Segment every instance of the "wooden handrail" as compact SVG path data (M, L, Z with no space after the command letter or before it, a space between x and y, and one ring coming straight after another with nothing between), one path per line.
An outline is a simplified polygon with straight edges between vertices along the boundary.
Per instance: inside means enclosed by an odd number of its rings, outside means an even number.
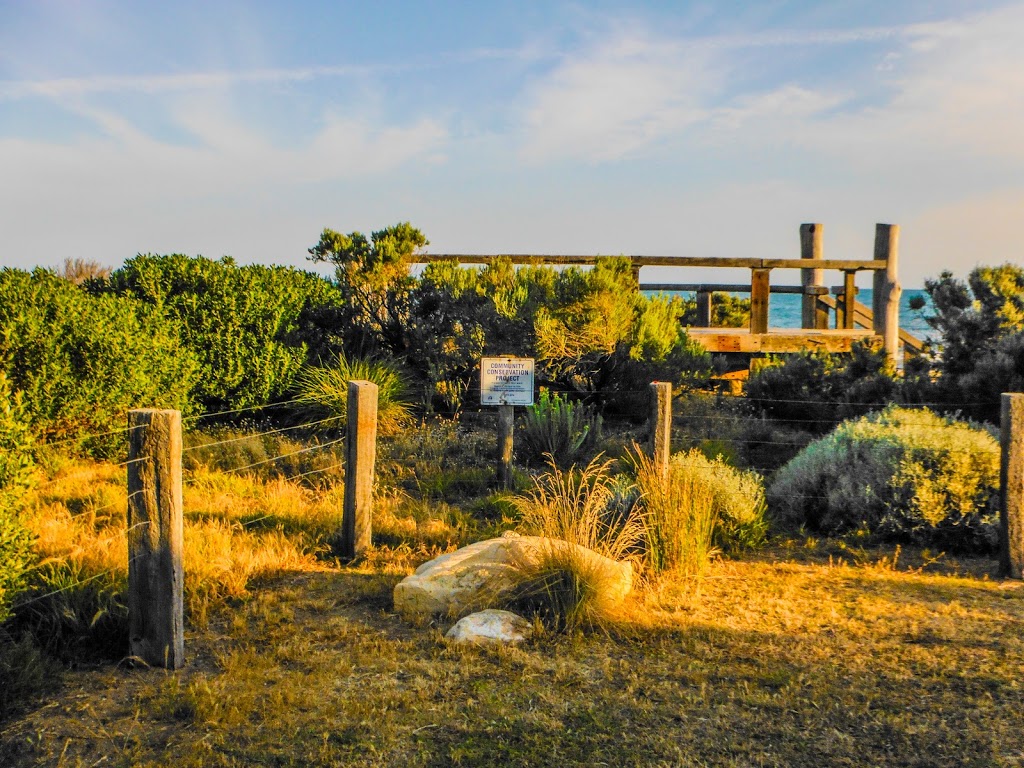
M626 256L614 256L547 254L414 254L409 263L422 264L443 261L454 261L465 264L485 264L502 258L514 264L573 265L592 265L600 258L627 258L634 267L654 266L665 267L703 267L765 269L800 269L808 267L808 263L800 259L773 259L742 257L695 257L630 255ZM821 259L814 262L815 269L884 271L887 267L886 260L855 260Z
M854 318L855 324L868 329L874 328L874 316L872 310L862 303L854 300ZM904 347L913 354L921 354L925 348L925 342L901 328L899 332L899 338ZM838 303L837 299L825 295L818 296L818 301L831 309L835 310Z
M644 283L639 285L640 291L662 291L703 292L751 293L751 284L708 284L686 283ZM829 289L824 286L810 286L805 289L803 286L781 286L773 285L769 287L771 293L808 295L814 296L827 294Z

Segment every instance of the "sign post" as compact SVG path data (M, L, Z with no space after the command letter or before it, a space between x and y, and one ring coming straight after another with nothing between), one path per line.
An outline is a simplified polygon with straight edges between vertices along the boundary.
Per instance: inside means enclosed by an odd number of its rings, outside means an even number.
M481 405L498 405L498 439L499 459L497 469L499 482L504 489L511 487L512 477L514 405L532 405L534 401L534 362L533 358L494 357L481 359Z

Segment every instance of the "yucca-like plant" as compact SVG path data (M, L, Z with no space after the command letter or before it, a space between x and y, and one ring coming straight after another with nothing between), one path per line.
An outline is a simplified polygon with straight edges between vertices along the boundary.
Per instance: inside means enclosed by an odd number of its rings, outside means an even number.
M527 407L521 430L522 440L530 457L536 460L549 455L558 467L566 467L576 462L589 445L593 445L600 436L602 420L594 408L580 403L575 403L558 394L551 395L546 389L542 389L537 403Z
M515 500L521 515L521 527L525 532L550 539L550 544L515 565L521 574L518 585L506 598L506 604L519 610L533 613L557 630L568 630L598 625L607 619L622 596L620 584L615 583L617 574L576 548L581 547L616 561L629 560L635 556L644 536L643 520L631 510L628 514L609 514L618 499L615 480L609 473L611 462L595 458L585 468L564 470L553 464L550 471L539 478L533 491Z
M347 415L348 383L352 380L366 380L378 385L378 406L377 421L379 434L395 434L409 421L410 413L407 397L408 388L404 377L395 365L384 361L367 358L347 358L342 356L331 366L305 368L296 378L297 404L312 421L337 416L336 426L344 426Z

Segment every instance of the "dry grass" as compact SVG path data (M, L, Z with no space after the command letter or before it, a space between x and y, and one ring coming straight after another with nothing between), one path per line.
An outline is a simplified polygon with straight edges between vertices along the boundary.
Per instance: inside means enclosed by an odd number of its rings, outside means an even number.
M892 557L848 550L843 563L830 543L809 548L796 541L756 559L712 563L699 596L687 595L656 610L636 608L635 622L611 634L546 638L520 649L482 650L447 646L431 629L412 630L390 613L390 591L399 577L367 568L292 576L260 590L250 601L187 637L190 666L179 674L105 667L74 674L64 694L0 732L0 762L9 766L106 764L143 766L328 765L364 766L543 765L1011 766L1024 764L1024 737L1018 716L1024 703L1024 589L1018 584L990 580L987 562L975 561L902 570Z

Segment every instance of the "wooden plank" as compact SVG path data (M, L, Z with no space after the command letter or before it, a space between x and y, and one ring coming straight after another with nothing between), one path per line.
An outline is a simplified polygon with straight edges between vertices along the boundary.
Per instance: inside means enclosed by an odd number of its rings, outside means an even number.
M770 270L764 269L752 269L751 285L750 330L751 334L764 333L768 330L769 310Z
M756 269L800 269L806 267L802 259L773 259L742 257L704 257L648 256L623 256L637 266L694 267L710 267ZM498 259L505 259L514 264L561 265L593 265L598 258L609 258L609 256L582 255L536 254L417 254L410 258L410 264L424 264L439 261L456 261L463 264L485 264ZM886 270L886 262L879 260L853 260L823 259L816 265L822 269L847 270Z
M856 302L855 298L857 291L855 284L856 273L852 271L846 271L845 276L842 297L843 314L841 327L847 329L851 329L855 327L855 313L854 306ZM839 318L837 313L837 327L840 327Z
M639 289L643 291L704 292L743 293L750 293L750 284L698 283L642 283ZM814 296L827 294L829 290L827 286L812 286L807 288L791 285L770 285L770 293L785 294L810 295Z
M710 353L795 353L810 348L829 352L850 352L854 342L861 341L877 344L881 344L881 338L866 329L814 330L772 329L764 333L751 333L746 329L730 329L718 328L710 329L690 328L686 330L690 338L700 344Z
M873 329L873 313L865 304L855 301L854 306L854 313L855 327ZM904 346L905 350L913 354L921 354L925 347L925 341L915 336L909 332L901 328L899 332L899 340ZM837 303L835 299L828 296L820 296L819 302L834 309Z

